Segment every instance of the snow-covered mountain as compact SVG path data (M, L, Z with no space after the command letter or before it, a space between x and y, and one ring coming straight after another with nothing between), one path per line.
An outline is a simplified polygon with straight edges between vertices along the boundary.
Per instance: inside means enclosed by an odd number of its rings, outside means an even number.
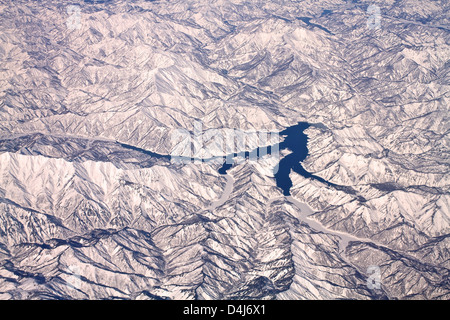
M384 299L450 299L450 212L449 67L450 45L448 1L235 0L113 1L0 1L0 299L114 299ZM312 123L306 130L308 154L301 166L320 180L291 171L290 197L279 188L273 170L290 149L255 160L235 157L233 166L220 175L221 161L201 161L201 157L222 156L276 143L276 134L300 122ZM229 136L231 132L246 133L246 144L225 150L215 137ZM174 161L173 155L192 147L200 150L193 161ZM179 132L192 136L185 148L180 148ZM263 143L251 135L255 133L275 133Z

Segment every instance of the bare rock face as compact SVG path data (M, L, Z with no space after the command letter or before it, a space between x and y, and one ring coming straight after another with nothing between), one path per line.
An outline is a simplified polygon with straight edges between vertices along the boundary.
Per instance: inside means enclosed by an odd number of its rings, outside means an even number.
M447 1L400 2L258 0L129 1L11 1L0 1L0 299L450 299L449 124L449 35ZM255 159L235 154L278 143L269 139L262 143L252 133L278 133L300 122L312 124L306 129L308 153L301 166L311 177L292 169L290 196L285 196L274 175L280 159L295 151L286 149ZM174 150L199 151L189 161L175 161ZM228 146L229 137L238 131L246 134L245 144ZM214 160L232 153L233 165L221 175L222 162ZM179 147L187 136L189 143Z

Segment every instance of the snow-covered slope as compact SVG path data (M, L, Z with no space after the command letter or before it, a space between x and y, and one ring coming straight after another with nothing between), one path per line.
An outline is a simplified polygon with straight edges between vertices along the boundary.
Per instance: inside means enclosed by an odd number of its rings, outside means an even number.
M288 299L391 298L450 299L450 242L449 181L449 6L447 1L311 1L277 0L73 1L0 1L0 299L42 298L221 299L235 298ZM327 184L292 173L292 197L284 197L272 172L279 159L270 154L262 161L240 160L224 175L219 175L220 162L179 162L168 159L176 146L174 134L184 129L195 137L200 123L204 132L278 132L301 121L317 124L307 129L309 155L303 163L304 169L332 184ZM208 139L203 154L222 156L228 154ZM379 269L379 285L369 285ZM259 145L252 139L249 149Z

